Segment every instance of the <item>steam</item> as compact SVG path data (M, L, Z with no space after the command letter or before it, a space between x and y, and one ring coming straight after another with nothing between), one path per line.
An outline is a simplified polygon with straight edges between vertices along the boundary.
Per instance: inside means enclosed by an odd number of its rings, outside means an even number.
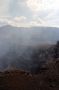
M57 30L56 32L56 28L46 28L42 27L38 28L40 27L35 28L37 27L33 28L35 27L31 28L19 28L8 26L3 26L5 27L1 27L0 30L0 68L1 70L13 68L19 68L17 69L21 68L26 70L30 70L31 69L33 65L32 60L32 56L34 52L35 47L36 48L38 49L37 45L38 46L40 47L40 45L47 44L53 44L59 39L59 29L57 29L58 31ZM52 32L54 31L54 33ZM52 41L53 39L53 43ZM52 34L53 33L53 36Z

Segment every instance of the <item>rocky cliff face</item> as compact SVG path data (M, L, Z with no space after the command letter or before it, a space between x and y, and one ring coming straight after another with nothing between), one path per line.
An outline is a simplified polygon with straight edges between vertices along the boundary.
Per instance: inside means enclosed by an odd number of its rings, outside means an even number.
M35 75L35 74L32 75L31 73L20 70L11 70L3 72L0 72L0 89L3 90L14 90L12 89L17 90L59 90L59 59L48 63L47 64L44 68L40 69L40 72L39 73Z

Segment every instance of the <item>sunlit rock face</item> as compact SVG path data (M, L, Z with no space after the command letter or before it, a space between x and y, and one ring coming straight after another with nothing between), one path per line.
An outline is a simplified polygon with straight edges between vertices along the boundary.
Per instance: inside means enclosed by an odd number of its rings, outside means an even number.
M52 56L51 53L51 51L49 50L52 50L53 53L53 47L52 49L49 49L50 47L50 45L52 45L56 43L59 39L59 28L45 27L40 27L24 28L20 28L8 26L3 26L5 27L1 27L0 30L0 69L3 70L8 68L9 69L10 67L15 68L15 67L19 69L19 68L27 70L31 71L30 70L33 68L35 68L42 65L42 63L45 63L47 59L48 60L52 58L48 58Z

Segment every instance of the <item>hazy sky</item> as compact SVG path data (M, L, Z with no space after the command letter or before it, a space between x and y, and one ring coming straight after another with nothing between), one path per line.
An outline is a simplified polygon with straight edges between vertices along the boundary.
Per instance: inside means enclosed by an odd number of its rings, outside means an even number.
M19 27L23 27L34 26L52 26L59 27L59 0L0 0L0 26L6 24Z

